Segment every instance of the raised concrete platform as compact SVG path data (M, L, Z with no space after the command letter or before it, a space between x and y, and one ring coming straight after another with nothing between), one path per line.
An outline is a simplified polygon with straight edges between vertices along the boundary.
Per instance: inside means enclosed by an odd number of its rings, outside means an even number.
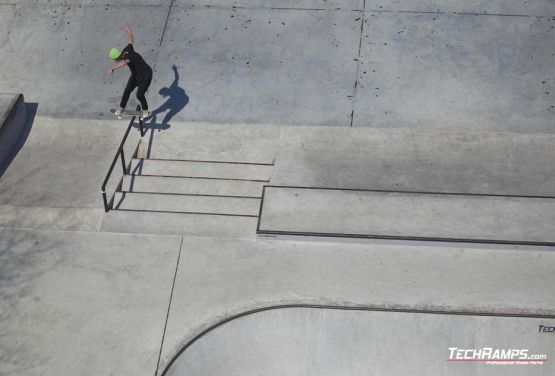
M272 185L403 191L442 192L544 196L555 196L555 137L549 134L520 134L503 132L419 131L408 129L385 129L322 127L282 127L279 148L271 181Z
M555 197L530 197L433 193L397 192L294 187L266 186L264 190L260 219L257 233L265 235L291 235L352 238L413 240L431 241L474 242L501 244L555 245L553 226L555 222Z

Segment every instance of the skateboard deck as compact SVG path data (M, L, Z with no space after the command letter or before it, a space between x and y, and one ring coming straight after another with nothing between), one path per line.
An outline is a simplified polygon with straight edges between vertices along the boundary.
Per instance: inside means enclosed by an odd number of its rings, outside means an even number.
M131 116L142 117L142 111L132 110L124 110L118 117L118 119L121 119L123 115L124 116ZM110 109L111 113L115 114L116 110L117 109ZM149 111L149 117L151 113Z

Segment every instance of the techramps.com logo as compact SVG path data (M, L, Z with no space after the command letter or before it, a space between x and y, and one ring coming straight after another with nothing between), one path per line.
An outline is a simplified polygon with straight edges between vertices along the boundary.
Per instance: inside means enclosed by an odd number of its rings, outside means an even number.
M484 363L490 365L542 365L548 361L546 354L530 354L529 349L508 348L504 349L488 347L480 348L465 348L449 347L449 356L447 360L449 362L475 362Z

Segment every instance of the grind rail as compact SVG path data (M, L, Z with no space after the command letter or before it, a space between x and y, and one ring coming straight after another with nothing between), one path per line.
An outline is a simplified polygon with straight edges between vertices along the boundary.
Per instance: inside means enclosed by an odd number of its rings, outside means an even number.
M117 161L120 157L123 173L124 175L128 173L128 170L123 149L128 136L132 127L135 122L136 116L133 116L128 126L121 142L114 157L107 174L105 178L101 187L102 194L105 212L109 212L112 208L113 202L113 197L108 201L106 190L106 186L110 178ZM145 133L144 124L143 120L139 117L139 130L142 138ZM137 110L139 110L141 106L137 106Z

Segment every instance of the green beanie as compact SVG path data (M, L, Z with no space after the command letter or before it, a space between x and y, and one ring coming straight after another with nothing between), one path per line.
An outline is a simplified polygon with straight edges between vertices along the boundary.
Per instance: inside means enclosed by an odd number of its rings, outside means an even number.
M110 59L114 60L118 59L121 54L121 51L116 48L112 48L109 52L109 55Z

